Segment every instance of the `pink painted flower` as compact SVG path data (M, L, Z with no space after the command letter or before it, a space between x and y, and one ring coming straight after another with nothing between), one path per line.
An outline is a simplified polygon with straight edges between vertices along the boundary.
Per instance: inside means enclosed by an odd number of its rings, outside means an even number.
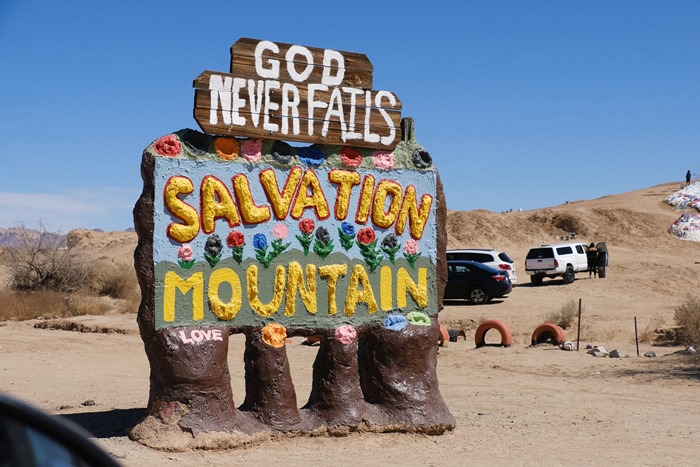
M241 156L250 162L258 162L261 158L261 153L263 144L262 140L256 139L246 139L241 142Z
M404 246L404 252L409 255L418 253L419 248L419 244L416 240L412 239L408 239L410 240L407 240Z
M351 344L355 341L357 334L356 329L349 325L342 325L335 329L334 338L345 345Z
M153 145L155 150L159 155L163 156L174 157L178 156L181 152L181 146L178 138L174 135L170 134L162 137L157 140Z
M373 161L375 168L383 170L390 170L394 165L394 157L393 152L386 151L382 150L376 150L372 154Z
M362 156L358 151L353 148L349 147L344 147L341 152L341 160L346 166L355 168L361 164L362 160Z
M284 239L288 234L288 229L286 225L279 223L273 227L272 231L272 235L277 239Z
M182 261L187 262L191 261L193 257L193 251L190 245L188 244L183 244L178 250L178 256Z

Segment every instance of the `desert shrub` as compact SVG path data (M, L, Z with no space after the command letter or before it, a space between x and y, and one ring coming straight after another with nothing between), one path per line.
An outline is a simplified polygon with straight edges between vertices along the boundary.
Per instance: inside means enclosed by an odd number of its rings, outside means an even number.
M138 289L138 284L134 269L132 265L102 261L97 263L91 268L90 275L90 289L100 295L104 295L119 299L127 299L133 295L134 291Z
M570 328L575 322L578 315L578 304L572 299L561 305L560 309L550 313L545 316L545 321L556 324L565 330Z
M679 332L679 336L684 344L695 345L700 344L700 298L689 294L686 299L682 304L675 308L674 319L676 325L680 327Z
M0 290L0 321L11 320L24 320L42 318L52 318L64 316L66 314L65 299L65 294L54 291L16 292L5 290Z
M101 297L91 295L75 294L70 294L65 299L65 312L64 316L101 315L102 315L113 309L113 305L110 300L105 300Z
M5 249L2 256L2 260L10 272L8 284L10 289L23 292L40 291L73 292L84 287L89 275L89 267L70 250L63 246L63 237L47 232L42 225L38 233L21 227L21 234L18 238L17 245Z
M659 333L659 329L663 327L665 323L664 318L660 316L656 316L648 323L644 329L639 332L639 342L646 343L653 343L657 338Z

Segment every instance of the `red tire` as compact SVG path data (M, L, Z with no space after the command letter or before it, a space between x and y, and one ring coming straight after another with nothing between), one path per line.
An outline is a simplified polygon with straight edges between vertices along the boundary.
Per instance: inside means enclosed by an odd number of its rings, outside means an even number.
M487 331L494 329L500 333L501 339L501 343L498 345L506 347L512 345L512 334L508 326L503 321L497 320L487 320L478 327L475 334L475 343L477 348L486 345L485 338Z
M535 346L541 343L549 342L555 345L560 345L567 341L565 332L561 327L553 323L546 322L538 326L533 333L530 345Z
M444 324L440 324L439 327L440 334L439 337L439 346L447 346L449 341L449 333L447 328Z

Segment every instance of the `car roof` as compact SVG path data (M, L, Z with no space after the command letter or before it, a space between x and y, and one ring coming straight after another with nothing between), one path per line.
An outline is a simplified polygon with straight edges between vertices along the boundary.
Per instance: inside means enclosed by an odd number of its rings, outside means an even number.
M491 249L481 248L465 248L463 249L451 249L447 250L447 253L472 252L502 252L502 250Z
M583 242L564 242L564 243L544 244L539 247L535 247L535 248L546 247L556 247L569 246L582 245L586 246L587 244Z
M465 264L470 266L474 266L478 268L489 272L493 272L501 274L502 273L507 275L508 274L504 271L497 269L491 267L482 263L470 260L448 260L447 263L450 264Z

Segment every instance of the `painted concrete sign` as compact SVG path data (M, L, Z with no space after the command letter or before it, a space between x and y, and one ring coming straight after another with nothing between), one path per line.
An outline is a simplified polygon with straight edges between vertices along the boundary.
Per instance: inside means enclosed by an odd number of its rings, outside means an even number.
M372 82L372 66L367 57L361 54L250 39L240 39L231 48L231 73L205 71L195 79L193 85L196 89L194 115L197 122L205 133L216 135L232 135L306 142L393 149L400 139L401 102L394 94L388 91L370 89Z
M278 152L261 156L262 144L252 149L233 138L214 138L212 153L192 155L176 136L171 134L172 145L180 148L177 155L158 154L170 145L156 141L152 150L161 157L155 159L154 266L156 281L157 328L173 325L205 325L256 326L275 321L288 327L334 328L343 323L357 325L383 319L388 312L437 314L435 205L436 173L432 168L419 168L405 155L376 151L363 159L359 151L348 147L336 154L318 147L294 148L282 163Z

